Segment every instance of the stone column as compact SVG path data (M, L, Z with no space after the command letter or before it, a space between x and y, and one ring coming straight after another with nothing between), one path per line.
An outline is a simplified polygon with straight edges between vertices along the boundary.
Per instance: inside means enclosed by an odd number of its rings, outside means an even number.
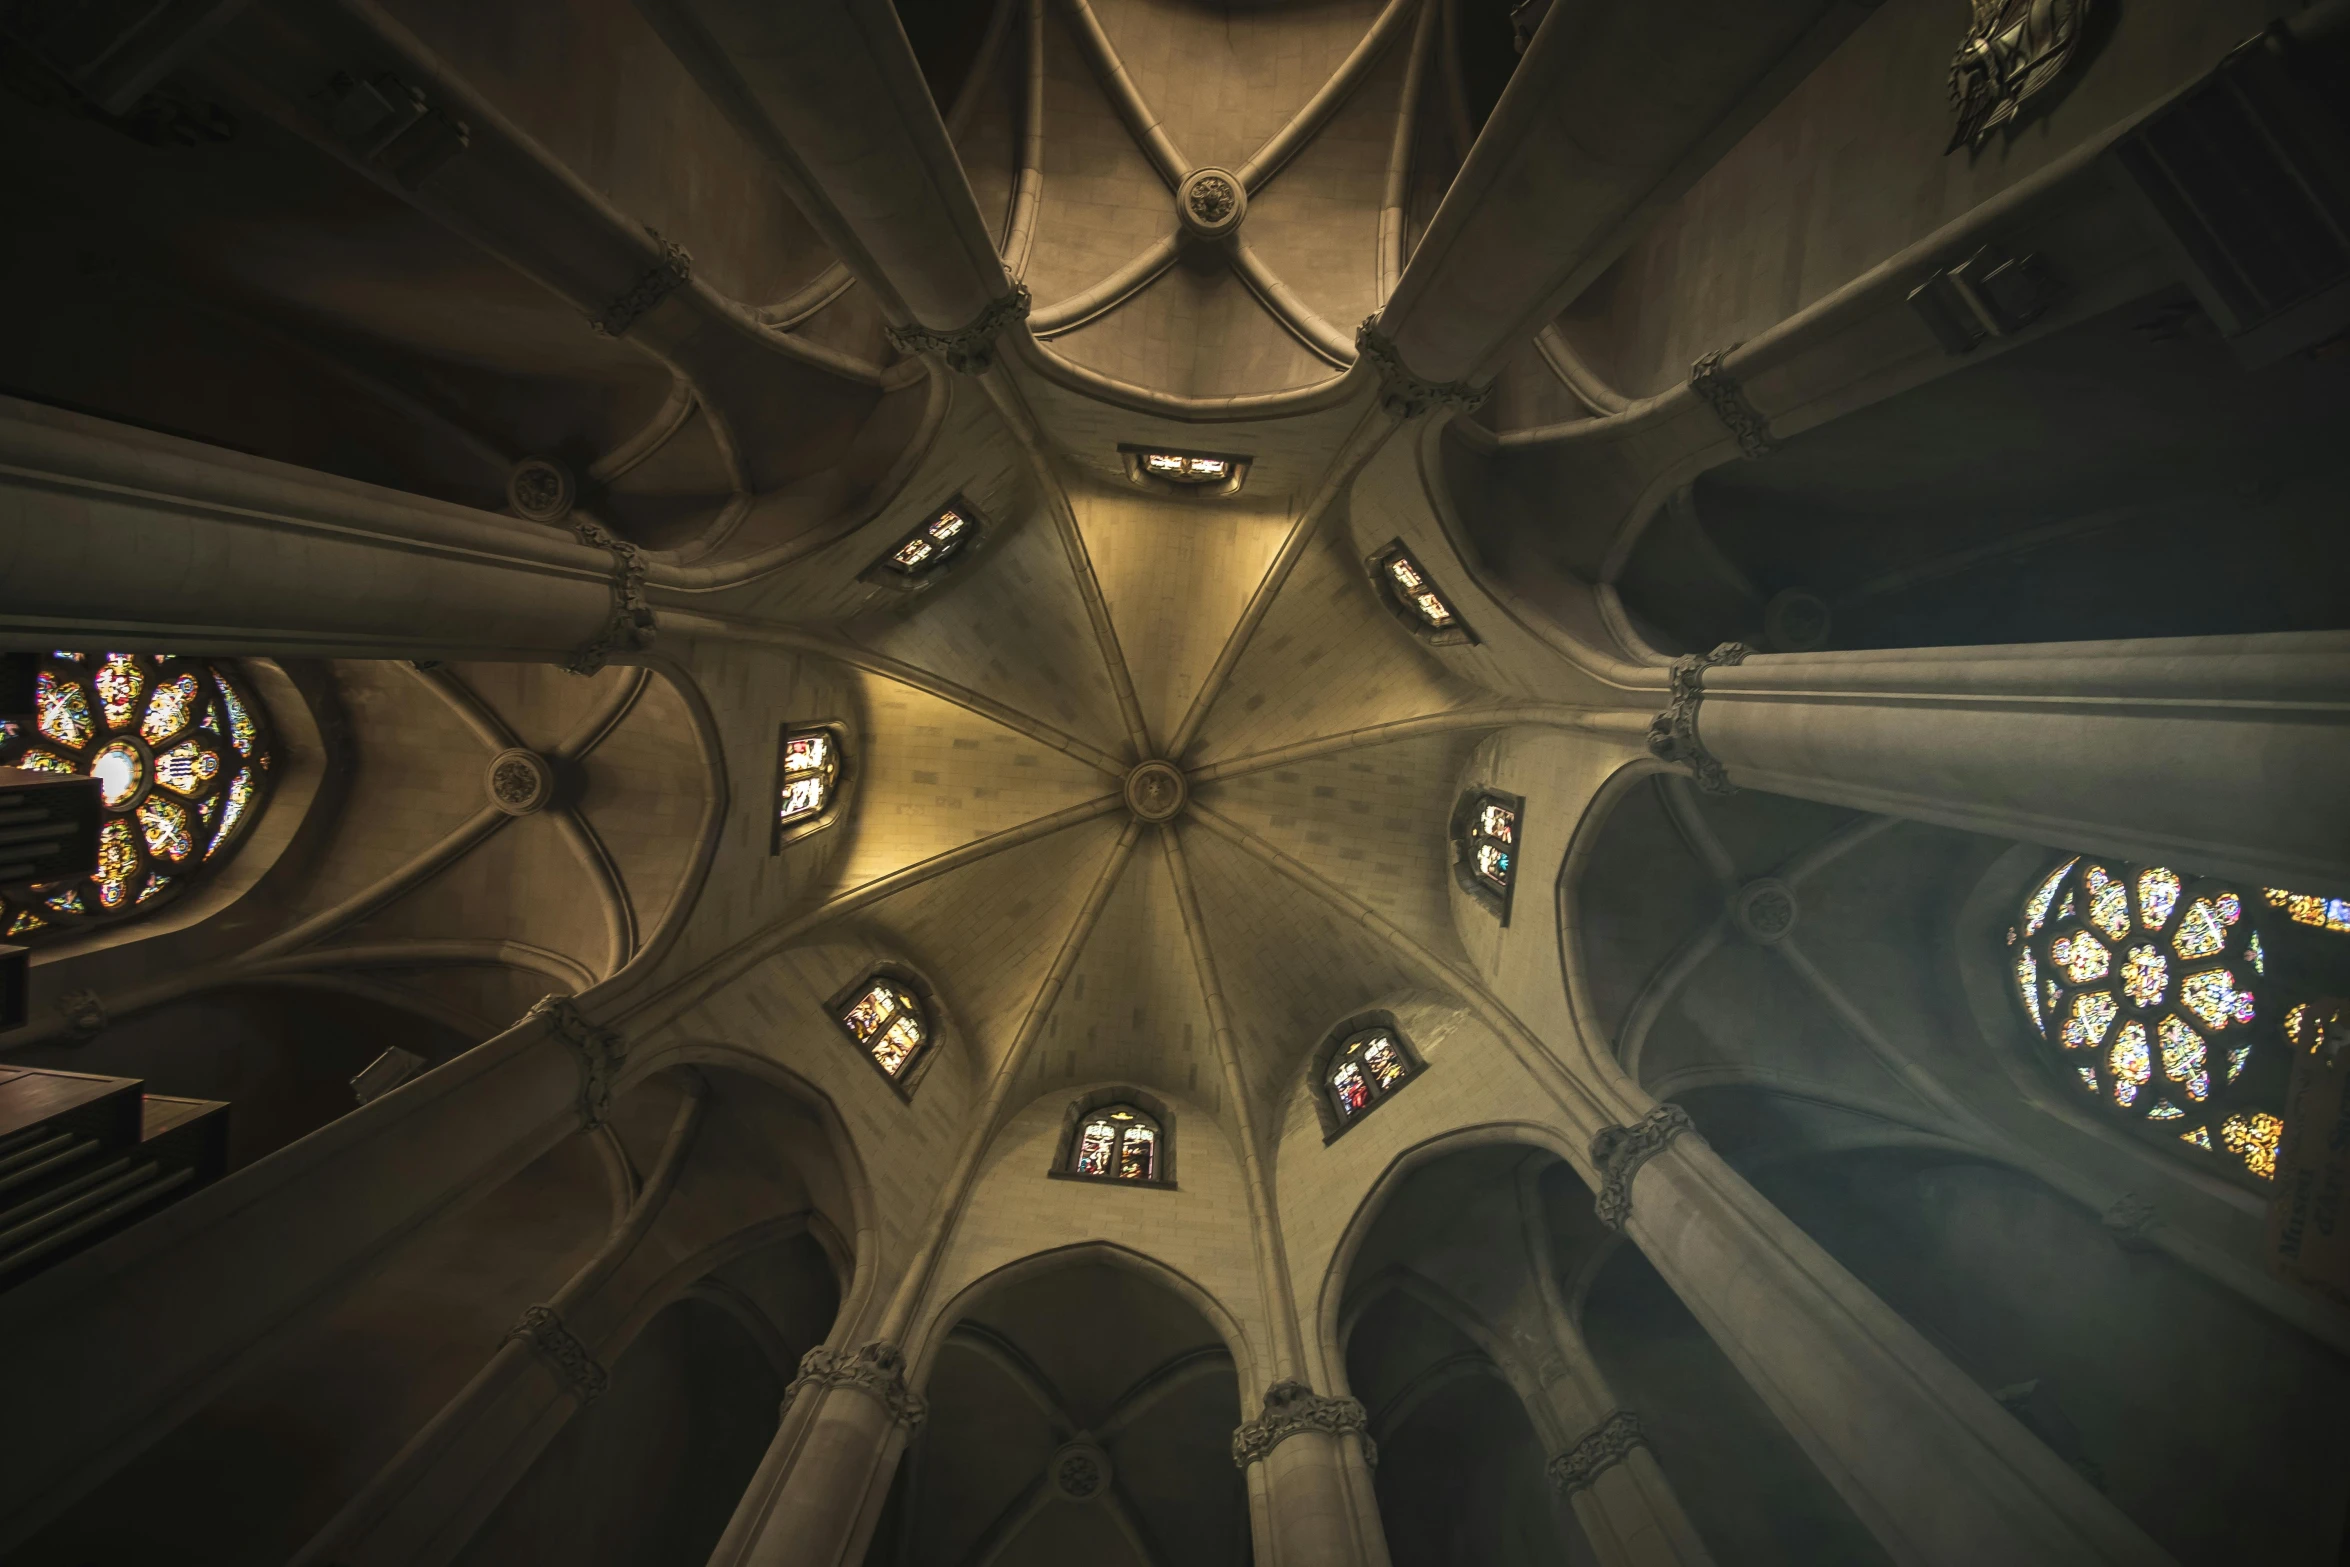
M710 1561L710 1567L852 1567L864 1559L901 1454L927 1413L924 1401L905 1385L903 1354L891 1343L876 1341L852 1352L823 1345L809 1352L787 1393L780 1427Z
M2350 772L2350 633L2328 632L2102 642L1754 656L1737 643L1675 663L1672 705L1655 719L1650 745L1661 755L1687 763L1705 788L1754 788L2050 845L2292 885L2350 880L2350 814L2342 811L2338 781Z
M1231 1453L1247 1477L1260 1567L1388 1567L1389 1559L1379 1522L1369 1466L1376 1461L1363 1405L1355 1399L1321 1397L1300 1381L1282 1380L1267 1388L1262 1414L1235 1430Z
M994 332L1013 298L1024 316L1025 294L1016 294L889 0L813 0L782 7L741 0L657 0L646 8L687 67L754 125L755 140L843 264L875 293L891 322L915 329L909 350L957 349L945 339Z
M1571 1436L1546 1465L1546 1475L1558 1495L1574 1512L1603 1567L1710 1567L1713 1560L1656 1459L1637 1414L1619 1405L1602 1377L1576 1324L1561 1310L1544 1312L1544 1333L1557 1357L1537 1371L1535 1394L1547 1407L1551 1425Z
M632 546L586 542L572 527L529 523L13 399L0 400L0 637L126 642L134 646L276 656L454 656L594 663L636 647L651 626L623 603L642 581Z
M2164 1552L1904 1321L1738 1176L1695 1134L1680 1108L1665 1104L1632 1126L1601 1131L1591 1152L1602 1177L1596 1206L1603 1222L1628 1233L1896 1562L1928 1567L1978 1567L1982 1564L2168 1563Z
M40 1352L19 1357L9 1374L8 1420L0 1423L0 1551L24 1538L211 1398L291 1333L313 1321L415 1229L501 1183L562 1137L601 1116L618 1059L618 1042L564 1003L515 1027L0 1297L0 1335Z
M1410 371L1432 382L1481 381L1614 260L1642 218L1673 198L1792 84L1813 31L1838 10L1832 0L1652 0L1636 6L1562 0L1552 6L1375 325Z

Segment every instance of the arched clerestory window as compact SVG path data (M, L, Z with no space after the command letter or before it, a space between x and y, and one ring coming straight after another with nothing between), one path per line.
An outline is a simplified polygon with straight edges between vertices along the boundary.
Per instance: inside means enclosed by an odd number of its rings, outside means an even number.
M832 1011L837 1021L883 1076L905 1093L932 1040L931 1012L915 983L901 973L886 969L877 970L834 1000Z
M1421 1066L1398 1030L1382 1024L1349 1035L1331 1052L1323 1069L1322 1090L1334 1114L1337 1129L1341 1131L1403 1086Z
M1456 877L1463 889L1508 925L1522 833L1523 798L1482 787L1465 793L1455 808L1452 824L1452 853Z
M1130 1103L1113 1103L1080 1115L1063 1166L1065 1173L1085 1178L1158 1183L1164 1179L1163 1129L1156 1119Z
M785 727L780 740L774 833L771 852L779 852L786 843L830 824L835 818L847 772L846 738L838 725Z
M2164 866L2130 865L2078 855L2053 866L2031 885L2006 936L2014 995L2078 1099L2193 1158L2266 1182L2276 1175L2291 1057L2307 1027L2311 994L2339 975L2343 954L2311 943L2294 925L2328 928L2329 900L2184 873ZM2333 900L2343 931L2350 931L2350 903Z
M97 869L87 876L0 895L0 933L19 943L53 938L159 908L217 869L251 831L267 805L272 765L270 732L264 707L228 668L204 660L160 654L55 652L40 660L31 725L0 721L0 766L99 779L103 811Z

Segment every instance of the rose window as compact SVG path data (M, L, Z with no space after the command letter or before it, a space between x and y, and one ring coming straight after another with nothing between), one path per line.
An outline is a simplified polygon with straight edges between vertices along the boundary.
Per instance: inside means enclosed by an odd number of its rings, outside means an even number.
M2274 1024L2264 999L2269 962L2248 901L2224 882L2190 878L2161 866L2110 866L2076 857L2052 869L2033 886L2008 937L2014 989L2035 1031L2051 1044L2073 1088L2105 1113L2271 1180L2284 1125L2274 1109Z
M59 652L42 660L31 729L0 723L0 764L36 772L98 779L103 807L96 872L0 896L0 913L9 939L46 938L155 909L216 868L251 830L267 802L271 759L264 710L227 669L201 660L160 654Z

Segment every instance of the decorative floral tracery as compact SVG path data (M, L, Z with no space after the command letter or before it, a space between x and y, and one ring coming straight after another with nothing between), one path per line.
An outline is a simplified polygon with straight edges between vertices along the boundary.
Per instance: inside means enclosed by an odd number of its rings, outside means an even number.
M1073 1136L1065 1166L1068 1174L1089 1178L1149 1182L1161 1180L1162 1131L1155 1119L1128 1103L1107 1105L1081 1118Z
M98 778L103 806L98 867L93 874L0 897L0 927L12 941L46 939L156 909L223 863L261 815L269 793L271 754L265 710L231 672L204 660L167 655L57 651L40 662L32 727L0 724L0 764L36 772Z
M2034 1031L2053 1045L2073 1084L2103 1112L2204 1154L2233 1161L2252 1176L2273 1180L2282 1132L2282 1058L2269 991L2270 957L2247 900L2225 881L2189 877L2166 867L2107 865L2076 856L2047 871L2030 889L2007 936L2014 990Z

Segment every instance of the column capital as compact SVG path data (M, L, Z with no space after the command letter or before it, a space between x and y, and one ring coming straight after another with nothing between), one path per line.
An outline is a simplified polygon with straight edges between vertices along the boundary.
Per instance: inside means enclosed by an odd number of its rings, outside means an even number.
M1491 394L1491 384L1479 388L1464 380L1434 382L1415 373L1406 366L1394 342L1377 328L1378 316L1367 317L1357 328L1356 341L1360 356L1372 366L1379 378L1383 407L1400 419L1412 419L1442 406L1465 412L1474 411Z
M572 997L549 994L531 1007L523 1020L544 1019L551 1033L572 1048L579 1060L582 1076L579 1109L584 1130L603 1124L609 1112L613 1084L626 1060L627 1042L623 1036L590 1020Z
M909 1388L904 1378L905 1360L900 1348L887 1340L874 1340L852 1351L820 1345L807 1352L800 1362L799 1374L786 1389L784 1404L786 1410L804 1387L822 1390L851 1389L873 1398L887 1410L893 1422L914 1430L927 1418L927 1401Z
M1718 349L1704 354L1693 363L1688 380L1693 393L1705 402L1736 440L1743 454L1750 459L1765 456L1776 450L1779 444L1766 418L1747 398L1740 383L1723 369L1724 359L1737 345L1729 349Z
M1627 1459L1634 1448L1649 1445L1645 1431L1637 1416L1629 1410L1617 1409L1547 1465L1546 1473L1555 1491L1563 1498L1592 1487L1602 1473Z
M621 539L592 519L576 516L572 518L574 532L585 545L606 550L614 560L609 579L613 604L605 624L563 667L572 674L591 675L603 669L613 652L648 646L655 638L654 612L644 590L648 570L641 550L632 542Z
M1236 1466L1243 1469L1264 1459L1277 1444L1299 1433L1318 1432L1336 1437L1351 1433L1361 1437L1367 1462L1376 1465L1376 1447L1367 1432L1367 1414L1362 1403L1351 1397L1322 1397L1302 1382L1285 1378L1266 1389L1263 1415L1236 1428L1230 1448Z
M888 340L903 353L940 353L950 368L964 374L980 374L994 363L994 340L1008 327L1029 317L1033 296L1025 284L1015 284L1009 292L989 302L965 327L942 332L917 323L901 328L889 328Z
M1592 1136L1590 1155L1601 1181L1595 1200L1595 1213L1610 1229L1622 1232L1627 1226L1631 1209L1631 1182L1638 1169L1680 1135L1693 1129L1687 1112L1676 1104L1662 1102L1629 1127L1607 1126Z
M569 1332L552 1306L541 1303L527 1307L507 1337L521 1339L533 1346L567 1384L583 1406L594 1401L609 1388L609 1375L582 1341Z
M1651 720L1648 739L1649 750L1661 759L1686 763L1701 789L1712 794L1735 793L1722 763L1711 755L1697 733L1697 713L1703 697L1702 680L1706 668L1740 665L1755 650L1743 643L1724 642L1708 653L1675 658L1669 673L1669 706Z

